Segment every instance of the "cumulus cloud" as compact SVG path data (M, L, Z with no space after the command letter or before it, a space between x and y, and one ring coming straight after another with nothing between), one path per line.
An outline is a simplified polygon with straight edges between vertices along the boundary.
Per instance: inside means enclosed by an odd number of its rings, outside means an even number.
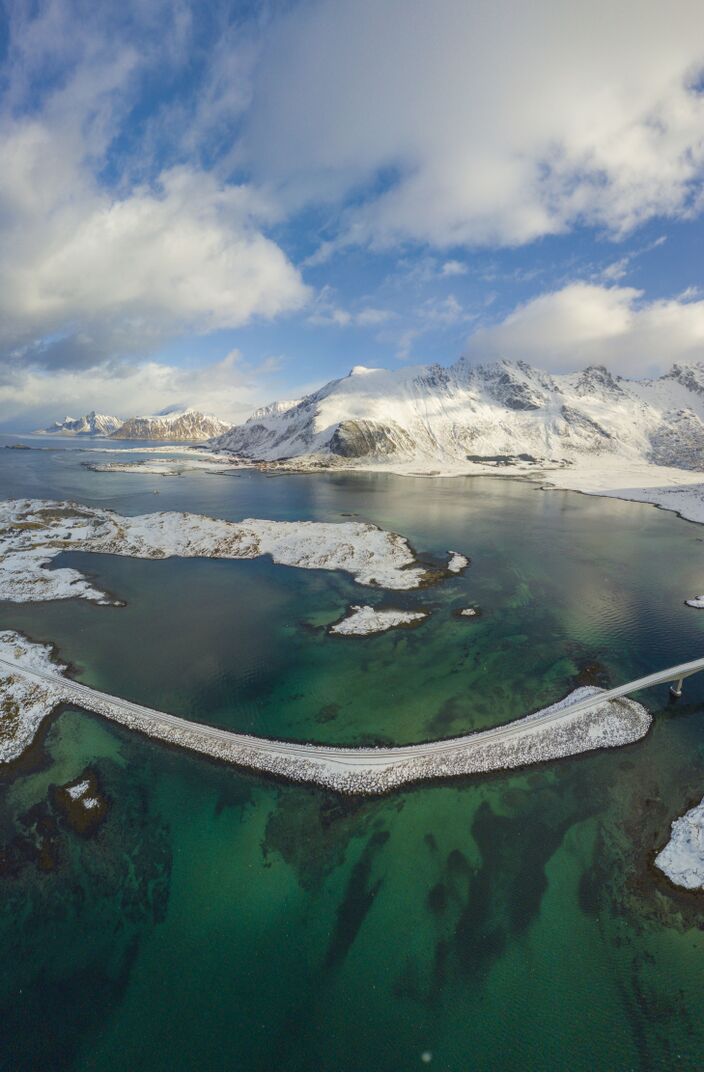
M29 431L66 415L77 416L93 409L123 417L159 411L169 405L190 406L232 421L244 419L263 400L260 391L261 381L277 370L277 363L272 358L255 367L249 366L236 351L222 359L196 368L184 368L156 361L124 362L114 366L103 364L86 371L72 368L47 370L35 367L4 367L0 376L0 425L8 430Z
M289 206L354 196L354 204L343 213L340 240L386 245L409 239L444 247L479 244L519 244L587 222L618 237L654 215L679 216L699 208L704 157L704 101L699 80L704 60L704 7L696 0L675 0L666 7L655 0L609 0L521 3L503 0L484 5L448 0L439 5L413 0L320 0L291 8L268 32L257 74L246 139L250 162Z
M541 295L518 307L498 324L477 330L469 339L465 353L477 362L498 359L523 360L538 367L554 371L571 371L589 364L604 364L613 371L637 377L659 374L676 362L704 360L704 300L682 296L678 298L644 301L642 291L629 287L574 282L557 291Z
M239 326L256 317L270 317L300 307L308 293L296 268L264 230L274 217L271 202L249 184L228 182L192 161L158 168L144 156L138 163L119 149L126 114L135 101L135 84L156 60L154 54L107 34L68 16L65 4L48 3L34 19L19 18L13 26L8 83L0 112L0 144L4 166L0 170L0 349L13 359L64 365L92 365L98 359L148 352L157 342L183 331L202 332ZM168 23L173 38L181 32L176 18ZM157 57L166 63L169 34Z
M180 330L204 331L242 325L255 316L272 316L301 305L307 292L299 276L280 249L252 223L252 193L245 187L222 187L210 176L183 167L161 175L155 185L136 187L124 198L112 198L78 176L69 200L50 198L42 205L32 177L40 168L43 155L32 145L25 168L18 164L22 149L10 146L20 186L33 191L24 211L15 211L0 237L0 339L8 346L61 331L76 321L109 329L114 339L116 322L137 345ZM10 200L8 173L0 177L0 200Z

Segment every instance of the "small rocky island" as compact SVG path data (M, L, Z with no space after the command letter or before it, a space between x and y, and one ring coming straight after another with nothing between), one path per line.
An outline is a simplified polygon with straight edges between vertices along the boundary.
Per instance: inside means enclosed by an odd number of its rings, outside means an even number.
M655 859L655 865L676 885L689 890L704 890L704 800L672 823L671 836L667 844Z
M425 611L406 611L392 608L384 609L377 609L368 605L352 605L348 614L329 628L331 634L342 636L365 636L386 631L395 627L418 625L428 617L429 613Z

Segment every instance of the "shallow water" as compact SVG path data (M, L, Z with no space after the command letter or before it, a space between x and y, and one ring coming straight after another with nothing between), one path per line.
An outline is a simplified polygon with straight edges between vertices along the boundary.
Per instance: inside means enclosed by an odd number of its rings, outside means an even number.
M672 890L651 866L673 818L704 793L704 679L693 678L679 704L669 704L664 687L642 695L657 718L648 737L634 746L505 775L426 785L379 800L359 801L263 779L148 741L84 713L67 710L53 720L42 742L2 786L0 840L16 847L1 869L1 1067L211 1069L557 1069L700 1068L704 1055L701 901ZM63 443L44 451L0 451L0 493L77 499L130 514L182 508L223 517L340 520L349 513L403 533L419 552L443 557L450 548L472 556L468 573L421 592L393 594L362 588L344 574L291 569L268 562L146 561L72 553L63 560L93 574L127 606L107 609L79 601L0 606L0 624L54 643L82 681L150 705L239 730L331 742L406 742L442 737L506 721L562 697L585 671L603 685L701 655L704 617L681 602L702 589L704 529L649 507L553 491L499 478L427 479L365 474L274 476L248 472L170 476L92 473L80 464L92 457ZM111 803L106 821L91 839L76 834L53 812L51 787L78 776L89 765ZM361 639L329 637L323 626L358 601L431 610L421 627ZM472 603L482 608L481 619L457 620L451 611Z

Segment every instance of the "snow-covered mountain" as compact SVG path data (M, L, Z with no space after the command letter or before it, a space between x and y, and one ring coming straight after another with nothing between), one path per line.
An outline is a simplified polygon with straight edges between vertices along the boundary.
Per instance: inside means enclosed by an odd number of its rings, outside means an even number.
M113 438L136 440L162 440L192 442L202 442L225 433L231 426L218 418L192 409L180 411L172 411L159 414L127 418L113 434Z
M300 459L319 464L416 460L489 463L516 461L520 455L525 462L571 462L585 456L604 455L691 469L704 468L704 363L675 367L662 378L647 380L626 380L597 365L572 374L552 375L520 362L501 361L475 367L463 358L450 366L417 366L392 371L359 367L293 404L274 404L257 411L245 422L212 441L213 447L256 460Z
M109 436L122 426L123 422L120 418L109 415L100 414L93 411L79 418L65 417L63 421L57 421L47 428L38 430L42 434L65 435L98 436Z
M221 435L231 428L230 424L210 415L206 415L194 409L168 410L155 415L138 416L125 419L91 412L79 418L67 417L37 432L43 434L93 436L107 436L124 439L170 440L199 443Z

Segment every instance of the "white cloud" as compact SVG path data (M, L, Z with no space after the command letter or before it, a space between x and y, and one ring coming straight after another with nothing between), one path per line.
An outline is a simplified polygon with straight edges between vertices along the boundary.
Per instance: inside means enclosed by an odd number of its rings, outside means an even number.
M435 325L451 325L460 323L464 321L474 319L476 314L468 313L457 299L453 293L443 298L435 298L426 300L417 312L418 318L426 324Z
M477 5L458 0L434 4L419 0L321 0L292 8L268 31L258 70L245 144L256 172L274 186L288 207L355 195L354 205L342 215L342 240L387 245L410 238L443 247L464 244L519 244L587 222L619 236L656 214L678 216L692 210L700 194L704 154L704 97L695 84L704 60L704 8L698 0L620 0L519 3L509 0Z
M16 358L89 364L101 358L148 352L159 341L184 331L201 332L240 326L257 317L272 317L301 306L309 295L298 271L264 231L273 218L272 202L247 183L227 183L194 162L152 170L144 156L122 158L112 150L123 129L124 115L135 99L135 83L150 62L166 62L168 34L159 56L140 52L136 47L67 19L65 6L48 2L36 19L16 24L10 51L9 86L0 119L0 349ZM49 88L37 103L26 86L43 66L57 76L46 81ZM151 174L135 175L135 167ZM69 41L69 26L77 39Z
M704 360L704 300L661 299L645 302L641 291L629 287L615 286L607 287L576 281L557 291L541 295L518 307L499 324L477 330L468 341L466 354L478 362L497 358L520 359L538 367L555 371L570 371L588 364L605 364L613 371L637 377L658 374L676 362Z
M389 309L374 307L365 307L356 314L355 321L359 326L368 327L376 327L394 318L395 314Z
M467 274L467 266L462 262L455 260L449 260L444 262L441 269L441 275L444 277L449 277Z
M308 318L308 322L314 326L329 327L356 327L369 328L378 327L397 316L391 309L367 306L355 310L344 309L335 303L335 290L329 285L325 285L316 297L313 310Z
M625 256L610 263L603 268L599 274L601 279L607 282L615 282L624 278L627 274L631 260L631 256Z
M267 359L258 367L249 367L235 350L221 360L196 368L184 368L150 360L137 364L123 363L117 367L100 366L90 369L54 369L50 371L26 367L5 369L0 380L0 424L18 431L31 430L67 415L77 416L93 409L123 417L159 411L168 405L190 406L229 420L242 420L263 400L260 382L278 369L277 359Z

